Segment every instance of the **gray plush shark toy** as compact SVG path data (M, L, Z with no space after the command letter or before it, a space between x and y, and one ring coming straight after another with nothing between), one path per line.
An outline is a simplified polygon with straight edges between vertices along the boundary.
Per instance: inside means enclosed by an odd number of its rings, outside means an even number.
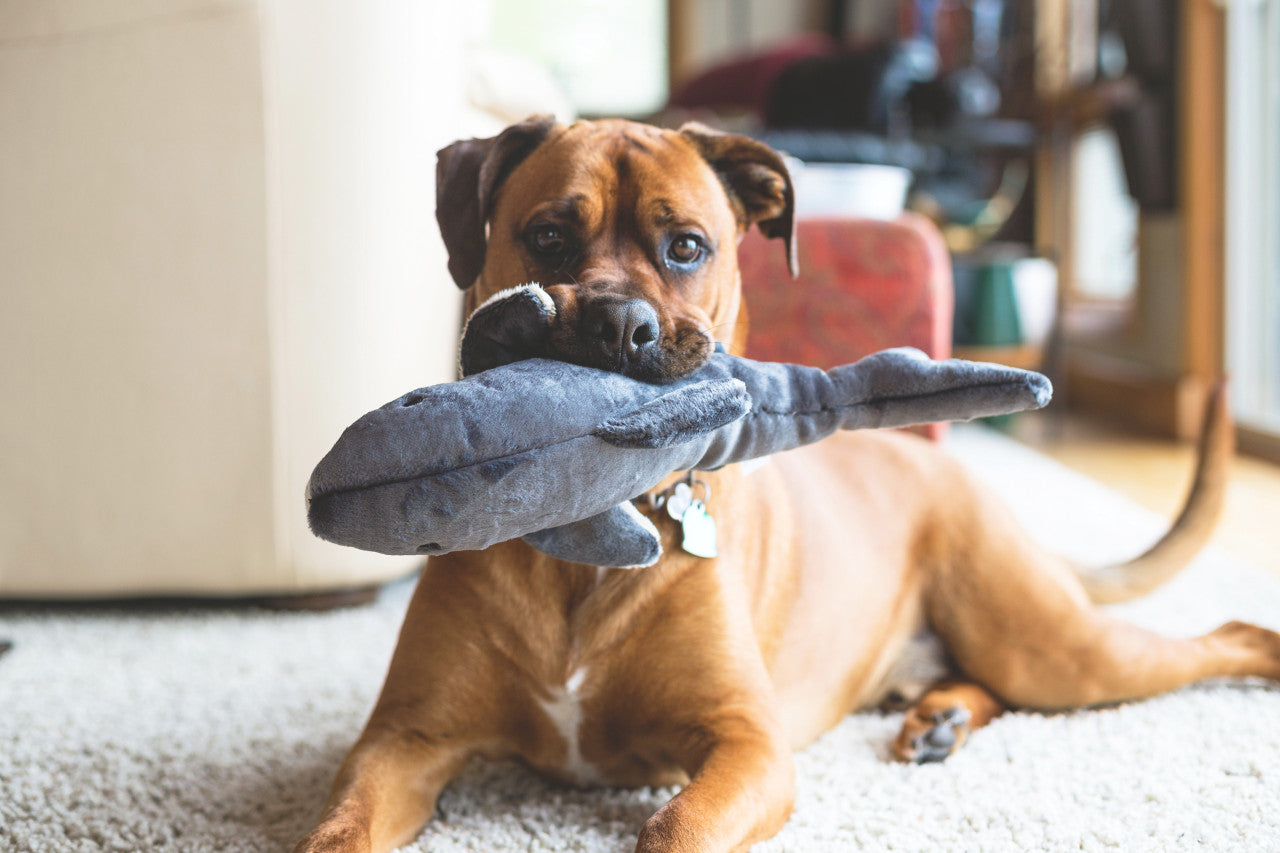
M662 553L656 528L630 503L674 471L709 470L816 442L840 429L879 428L991 416L1044 406L1053 394L1049 380L1038 373L962 360L932 361L916 349L891 349L831 370L752 361L716 351L702 368L672 385L647 384L613 373L544 358L555 306L540 286L528 285L500 293L473 313L462 338L460 381L418 389L363 416L346 430L314 470L306 493L311 530L325 540L388 554L435 554L483 548L518 536L550 556L596 566L635 567L652 565Z

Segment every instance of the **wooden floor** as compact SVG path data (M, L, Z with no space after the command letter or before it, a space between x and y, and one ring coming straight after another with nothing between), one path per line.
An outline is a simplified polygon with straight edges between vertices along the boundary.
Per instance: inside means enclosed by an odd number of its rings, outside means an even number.
M1051 419L1040 415L1016 418L1008 432L1015 438L1071 468L1105 484L1142 505L1172 519L1180 507L1193 473L1194 446L1139 435L1075 415L1070 414ZM1224 514L1211 544L1235 554L1248 563L1280 578L1280 466L1243 454L1235 459Z

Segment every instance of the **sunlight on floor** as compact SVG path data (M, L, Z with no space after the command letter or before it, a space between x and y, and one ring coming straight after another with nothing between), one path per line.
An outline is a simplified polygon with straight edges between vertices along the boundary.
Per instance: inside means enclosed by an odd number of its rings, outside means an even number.
M1105 484L1147 508L1173 519L1191 482L1194 459L1194 446L1131 433L1124 430L1070 413L1056 420L1045 416L1029 416L1016 419L1008 434L1071 468ZM1211 544L1233 553L1258 568L1280 577L1280 466L1251 456L1236 456L1225 510Z

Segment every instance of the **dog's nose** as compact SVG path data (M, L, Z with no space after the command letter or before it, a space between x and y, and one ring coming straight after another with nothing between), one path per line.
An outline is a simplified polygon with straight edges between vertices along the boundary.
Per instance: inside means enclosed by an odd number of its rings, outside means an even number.
M625 363L635 359L645 348L653 346L658 340L660 332L657 312L647 301L639 299L621 301L598 301L589 310L589 330L600 343L610 361Z

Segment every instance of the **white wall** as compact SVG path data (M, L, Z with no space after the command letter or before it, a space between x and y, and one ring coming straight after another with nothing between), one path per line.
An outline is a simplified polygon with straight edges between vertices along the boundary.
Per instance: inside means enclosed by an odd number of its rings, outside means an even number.
M325 580L347 576L369 557L313 538L297 511L310 470L353 417L415 387L454 378L454 353L461 308L434 217L435 150L474 129L463 100L466 38L450 5L400 0L352 3L339 0L273 0L263 5L263 50L266 74L272 286L271 293L278 560Z
M658 110L667 99L667 1L661 0L494 0L490 28L494 45L504 51L529 57L544 65L559 82L577 112L598 115L642 115Z

